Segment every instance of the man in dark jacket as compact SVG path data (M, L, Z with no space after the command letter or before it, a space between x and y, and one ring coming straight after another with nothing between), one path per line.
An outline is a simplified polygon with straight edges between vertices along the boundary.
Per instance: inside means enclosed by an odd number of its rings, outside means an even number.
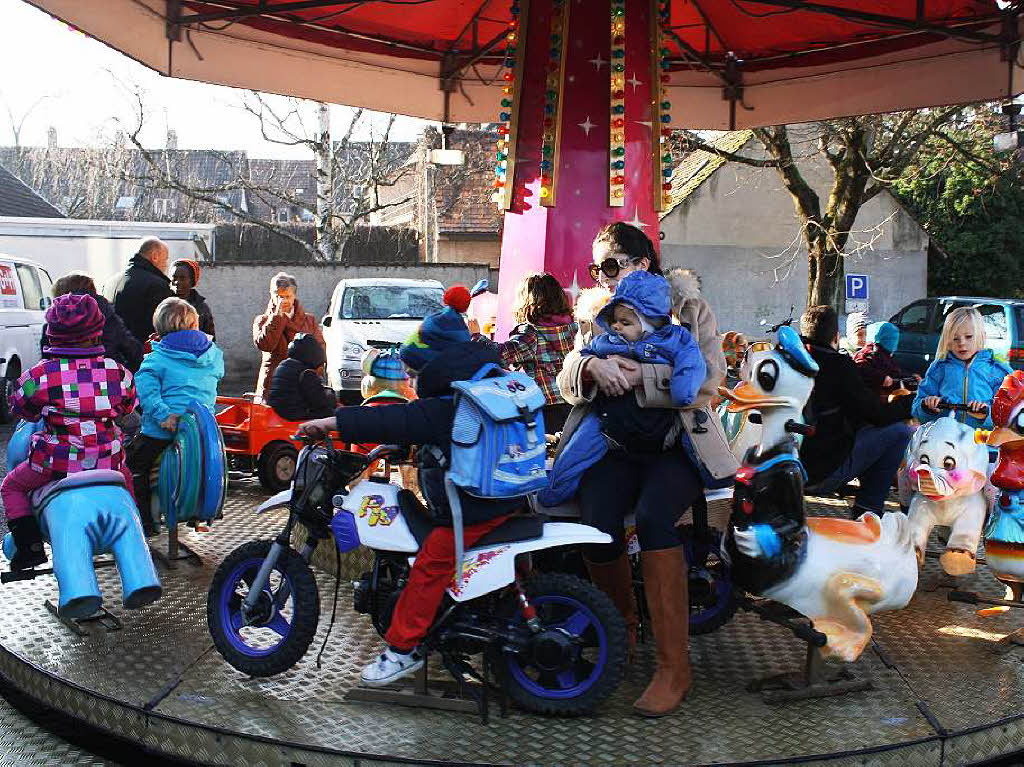
M868 511L880 513L912 433L911 427L904 422L910 418L910 398L901 398L890 404L883 404L875 394L865 386L852 359L838 351L839 340L838 319L833 307L822 305L808 308L801 318L801 336L819 370L808 405L809 416L816 429L814 436L805 437L799 454L808 475L808 493L830 493L856 477L861 481L854 507L854 517Z
M444 487L445 467L450 460L454 408L452 382L471 378L484 364L500 362L496 350L472 342L461 316L450 307L423 320L416 340L402 347L401 356L406 365L417 371L417 400L406 404L338 408L333 418L310 421L300 426L300 432L321 436L327 429L336 429L344 442L418 445L419 484L434 516L434 527L419 550L408 581L394 609L392 621L385 638L389 646L361 674L363 685L384 686L423 667L423 656L416 650L432 624L453 574L455 551L450 509ZM523 505L522 499L480 499L458 490L464 522L464 544L467 549L505 520L508 515Z
M166 244L156 238L147 238L141 244L138 253L131 258L125 272L105 285L104 296L113 303L115 311L140 344L145 344L153 332L153 313L162 300L174 295L170 285L170 280L165 273L168 267L169 253Z
M288 357L276 367L272 377L267 402L278 415L287 420L302 421L330 416L337 404L333 391L323 385L319 369L326 363L326 355L323 348L314 336L304 333L296 335L288 347Z

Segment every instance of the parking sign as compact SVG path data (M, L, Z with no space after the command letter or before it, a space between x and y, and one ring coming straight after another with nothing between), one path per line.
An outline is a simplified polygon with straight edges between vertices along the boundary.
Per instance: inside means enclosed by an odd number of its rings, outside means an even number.
M867 301L869 298L869 279L867 274L846 274L846 299L849 301Z

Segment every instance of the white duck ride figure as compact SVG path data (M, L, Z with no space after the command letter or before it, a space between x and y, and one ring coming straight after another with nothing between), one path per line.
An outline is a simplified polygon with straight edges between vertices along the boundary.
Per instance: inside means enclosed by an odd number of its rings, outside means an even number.
M741 381L733 390L719 389L733 411L756 410L762 415L762 442L748 452L736 477L732 514L724 546L731 560L733 580L740 588L785 604L812 620L816 629L829 637L821 652L825 658L853 662L859 657L873 633L869 613L903 608L910 601L917 586L918 568L908 518L899 511L880 517L869 511L856 520L805 516L803 494L805 476L793 434L810 432L802 419L803 408L812 391L818 367L791 327L780 328L777 345L759 344L749 350L741 370Z

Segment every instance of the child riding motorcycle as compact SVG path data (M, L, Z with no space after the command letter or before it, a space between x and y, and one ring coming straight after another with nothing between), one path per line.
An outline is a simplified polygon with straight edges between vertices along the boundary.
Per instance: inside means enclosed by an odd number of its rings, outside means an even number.
M417 400L404 404L339 408L334 416L302 423L298 433L312 438L336 429L342 441L357 443L396 443L419 446L417 453L420 487L433 513L435 526L417 555L408 582L398 600L385 640L388 646L362 671L361 682L368 686L385 686L420 669L425 661L417 648L428 632L454 573L455 545L450 508L443 478L451 456L451 442L455 411L452 382L471 378L482 366L500 361L495 350L473 342L462 315L469 303L469 293L463 286L454 286L444 293L445 309L425 318L416 333L400 349L401 360L416 374ZM458 490L464 522L464 543L467 548L499 525L523 505L523 498L495 499L479 498Z

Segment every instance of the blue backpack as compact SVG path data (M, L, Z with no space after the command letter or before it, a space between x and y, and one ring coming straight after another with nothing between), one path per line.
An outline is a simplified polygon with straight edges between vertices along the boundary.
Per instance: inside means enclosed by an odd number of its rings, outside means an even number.
M470 380L453 382L452 387L455 391L455 409L449 477L455 485L471 495L486 498L507 498L525 495L547 487L545 433L542 409L545 403L544 394L530 376L522 372L507 372L494 363L482 367Z

